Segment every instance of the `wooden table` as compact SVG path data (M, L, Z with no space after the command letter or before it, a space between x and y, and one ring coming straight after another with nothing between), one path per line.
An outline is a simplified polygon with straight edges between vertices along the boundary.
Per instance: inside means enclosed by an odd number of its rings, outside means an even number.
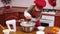
M9 34L37 34L35 33L39 30L36 29L33 31L29 33L25 32L22 31L22 29L18 27L16 32L12 32ZM54 27L46 27L44 31L45 31L45 34L47 34L47 32L52 32L52 28ZM54 34L55 34L55 33L54 32Z

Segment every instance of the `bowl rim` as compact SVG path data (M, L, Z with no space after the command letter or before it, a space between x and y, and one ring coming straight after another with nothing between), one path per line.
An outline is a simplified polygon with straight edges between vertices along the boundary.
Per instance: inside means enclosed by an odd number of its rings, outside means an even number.
M38 26L37 29L39 30L41 30L39 29L43 30L46 28L43 26ZM41 29L41 28L42 28L43 29Z

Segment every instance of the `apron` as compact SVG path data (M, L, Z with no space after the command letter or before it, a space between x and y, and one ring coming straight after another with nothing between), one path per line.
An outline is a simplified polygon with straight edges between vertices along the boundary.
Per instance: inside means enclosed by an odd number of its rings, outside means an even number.
M32 15L35 19L36 16L36 18L40 16L37 15L40 15L36 12L38 11L34 11L32 14ZM40 26L41 25L40 20L41 19L36 19L38 20L34 23L36 23L36 27Z

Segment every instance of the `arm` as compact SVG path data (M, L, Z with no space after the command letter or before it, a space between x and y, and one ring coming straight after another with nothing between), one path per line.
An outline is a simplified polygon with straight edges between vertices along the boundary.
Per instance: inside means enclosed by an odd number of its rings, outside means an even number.
M33 5L29 7L28 8L24 13L24 17L25 15L26 19L31 19L32 17L29 12L30 11L36 6L34 5Z
M26 18L27 19L31 19L32 17L27 11L27 9L24 13L24 15Z

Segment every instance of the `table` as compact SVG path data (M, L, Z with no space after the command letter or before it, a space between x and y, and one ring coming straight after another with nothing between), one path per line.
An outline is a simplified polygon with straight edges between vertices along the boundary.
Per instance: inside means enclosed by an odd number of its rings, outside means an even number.
M35 33L39 30L37 29L36 29L33 31L29 33L25 32L22 31L21 27L18 27L16 32L12 32L9 34L37 34ZM47 34L47 32L52 32L52 28L54 27L46 27L44 31L45 31L45 34ZM54 32L54 34L55 34L55 33Z

